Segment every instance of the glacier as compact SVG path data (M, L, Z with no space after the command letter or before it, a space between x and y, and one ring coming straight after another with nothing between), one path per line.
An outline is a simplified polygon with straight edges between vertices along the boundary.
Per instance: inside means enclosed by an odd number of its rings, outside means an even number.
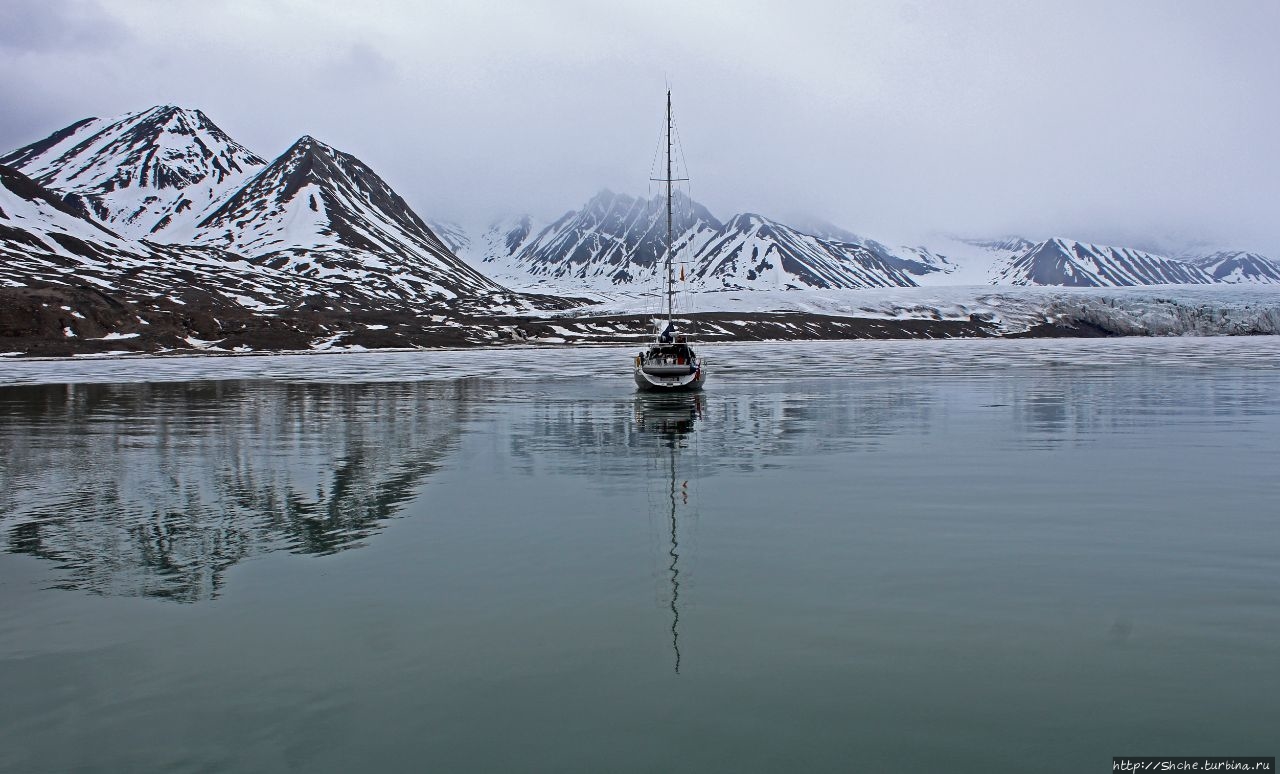
M774 312L885 320L976 320L993 324L1002 335L1025 333L1041 325L1090 325L1113 335L1143 336L1280 335L1280 285L1173 285L1095 288L1029 287L996 287L979 285L903 288L715 292L687 293L683 313L708 312ZM610 298L560 311L541 313L549 317L578 317L656 313L660 301L655 295L615 294Z

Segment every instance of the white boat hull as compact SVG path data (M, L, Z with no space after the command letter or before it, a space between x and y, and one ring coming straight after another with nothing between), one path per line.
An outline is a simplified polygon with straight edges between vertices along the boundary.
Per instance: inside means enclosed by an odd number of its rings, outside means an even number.
M637 387L642 390L657 391L692 391L702 389L705 378L705 367L700 363L697 368L690 373L686 367L675 373L663 373L668 369L638 366L634 368L634 377Z

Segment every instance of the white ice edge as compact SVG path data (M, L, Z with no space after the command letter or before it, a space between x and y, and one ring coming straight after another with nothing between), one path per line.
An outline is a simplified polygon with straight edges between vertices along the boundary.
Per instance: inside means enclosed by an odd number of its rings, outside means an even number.
M707 389L712 394L750 389L750 384L812 378L880 378L901 374L935 375L944 373L963 378L999 378L1045 370L1071 369L1084 377L1109 378L1135 368L1157 368L1184 371L1246 369L1273 377L1280 372L1280 336L1222 337L1183 337L1056 339L869 340L701 344L698 349L710 365ZM278 354L190 354L159 356L98 356L92 359L0 359L0 386L23 384L128 383L232 380L271 380L334 383L446 381L471 377L509 381L587 378L616 383L619 390L633 390L631 367L635 345L613 346L540 347L511 345L499 348L475 348L451 350L337 351Z
M1020 332L1040 323L1069 319L1096 324L1111 331L1129 335L1227 335L1239 333L1280 333L1280 285L1171 285L1104 288L1023 287L982 285L840 290L720 291L688 294L686 306L679 312L789 312L872 319L968 320L975 318L993 323L1004 333ZM548 318L655 313L661 299L651 295L617 295L594 304L543 313Z

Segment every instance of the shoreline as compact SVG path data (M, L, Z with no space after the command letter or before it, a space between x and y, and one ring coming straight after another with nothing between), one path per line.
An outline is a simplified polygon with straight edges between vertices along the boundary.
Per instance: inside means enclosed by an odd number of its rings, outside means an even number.
M536 308L485 310L462 306L357 310L319 307L259 310L192 299L181 305L165 299L121 300L79 288L0 288L0 322L0 359L71 359L139 356L231 356L239 354L441 350L524 346L547 347L645 343L651 336L653 315L647 296L619 297L610 302L566 306L577 299L540 297ZM677 315L680 330L707 344L725 341L998 338L1280 334L1280 286L1149 286L1100 289L944 286L927 288L732 293L703 296L698 302L714 302L712 310Z
M641 345L650 339L648 314L544 318L520 317L456 320L443 332L439 326L406 327L410 330L388 331L389 327L361 328L359 323L306 348L253 346L243 337L236 337L234 348L219 346L227 339L203 340L189 347L172 347L172 335L163 341L137 330L127 338L32 338L0 344L0 361L62 361L132 358L230 357L273 354L286 355L379 352L498 350L514 348L551 349L574 347ZM1029 338L1089 338L1113 335L1094 326L1045 323L1023 331L1004 333L994 323L974 318L967 320L889 319L783 312L730 313L709 312L679 316L697 342L709 344L732 342Z

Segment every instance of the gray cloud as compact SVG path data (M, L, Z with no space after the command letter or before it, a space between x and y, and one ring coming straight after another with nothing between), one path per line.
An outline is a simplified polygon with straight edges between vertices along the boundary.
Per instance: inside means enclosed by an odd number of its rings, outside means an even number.
M770 214L810 213L867 234L908 237L924 232L1059 234L1112 242L1206 238L1279 254L1280 152L1273 141L1280 70L1271 39L1280 27L1280 5L1268 0L1216 4L1160 0L1078 0L1072 3L980 2L678 2L364 3L228 0L218 3L119 1L108 6L19 2L25 32L0 36L4 104L23 117L0 119L0 147L15 147L85 115L110 115L167 101L201 108L234 136L263 155L275 155L302 133L313 134L366 160L426 215L477 221L499 212L526 211L548 218L576 205L601 187L644 194L668 78L694 183L691 192L721 216L748 209ZM49 22L73 18L72 28L99 12L102 27L130 37L129 45L96 45Z
M4 23L0 25L0 49L7 52L78 53L113 48L128 39L127 29L111 16L94 0L6 0Z
M395 61L369 43L355 42L329 59L317 73L327 80L336 80L346 82L353 88L367 88L372 84L383 82L398 76L398 67Z

